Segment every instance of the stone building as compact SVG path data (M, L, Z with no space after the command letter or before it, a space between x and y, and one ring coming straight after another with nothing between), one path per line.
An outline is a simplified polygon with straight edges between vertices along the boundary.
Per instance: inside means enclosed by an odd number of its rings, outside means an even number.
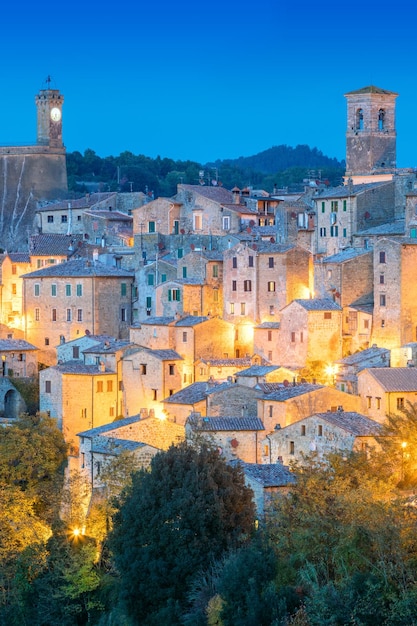
M152 410L154 415L160 416L162 412L162 399L173 395L182 388L183 374L183 360L179 354L171 349L151 349L140 346L132 346L124 352L121 364L122 372L124 405L126 409L126 415L138 414L143 409Z
M321 299L296 299L280 311L281 318L278 338L279 362L291 369L297 369L315 361L322 361L331 363L342 357L342 310L340 306L329 298Z
M264 431L264 427L262 421L256 417L238 417L220 416L216 417L202 416L198 413L192 413L187 419L185 426L186 434L187 438L192 441L195 436L204 438L216 446L227 461L238 458L247 463L259 463L261 448L260 444Z
M417 401L417 369L410 367L387 368L372 368L366 369L358 373L358 394L360 398L362 412L378 422L383 423L387 415L400 412L403 408L407 408L408 404L414 405Z
M245 386L254 387L264 383L283 383L284 381L291 382L295 382L297 378L297 372L278 365L254 365L244 370L237 372L235 376L236 381L241 385Z
M336 387L341 391L357 395L358 393L358 373L363 370L373 367L390 367L390 351L384 348L380 348L375 345L370 348L362 350L336 361L335 383Z
M315 262L314 273L314 292L317 297L330 297L344 308L361 297L372 292L374 279L373 266L373 254L370 249L348 248L335 255L322 257Z
M315 413L285 427L276 430L263 440L262 463L280 462L287 466L292 462L297 462L302 464L305 457L314 453L321 459L327 454L334 452L344 452L348 453L354 450L361 450L380 449L376 439L380 432L380 424L366 416L352 411L329 411L322 413Z
M38 365L37 348L26 341L19 339L0 339L1 377L33 377L38 375Z
M23 280L21 276L31 271L31 262L29 254L25 253L8 253L3 259L1 266L1 323L7 326L16 337L22 333L24 325L23 288Z
M210 396L230 387L231 383L227 382L221 383L212 379L205 382L196 382L184 387L176 393L167 397L163 401L163 413L167 416L169 420L184 426L190 413L197 412L203 416L207 415L207 407Z
M274 363L279 363L280 357L278 346L278 342L280 323L278 322L264 322L254 327L254 352L271 364Z
M118 414L120 394L117 383L117 372L107 370L104 365L86 365L77 361L68 361L61 364L41 370L39 374L40 396L40 411L49 413L57 422L58 427L62 432L65 440L71 447L71 455L78 456L78 443L77 436L78 432L106 424L115 420Z
M40 362L50 365L56 362L55 346L63 342L84 335L86 330L93 334L107 334L121 339L128 338L129 328L131 321L131 301L133 274L127 271L107 266L95 261L75 260L49 266L23 276L24 286L25 327L24 328L25 338L39 348L39 358Z
M257 415L263 422L267 433L296 422L317 412L330 411L334 412L340 409L347 411L358 411L360 407L360 399L355 396L345 393L333 388L315 384L302 383L294 385L283 385L281 388L259 394Z

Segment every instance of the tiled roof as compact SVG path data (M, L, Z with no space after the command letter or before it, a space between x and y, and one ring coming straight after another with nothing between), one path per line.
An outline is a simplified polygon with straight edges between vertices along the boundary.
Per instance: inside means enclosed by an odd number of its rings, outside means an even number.
M260 390L262 393L267 394L277 391L283 388L284 384L281 382L272 382L270 383L259 383L256 385L256 389Z
M24 340L16 339L0 339L0 352L13 351L26 351L37 350L38 348Z
M339 304L338 304L329 298L324 298L320 299L316 298L314 299L295 299L294 301L301 305L305 310L312 311L341 311L342 309Z
M90 215L93 217L101 218L110 221L118 221L133 222L133 217L125 213L115 210L97 209L95 210L86 210L85 213L86 215Z
M175 321L175 317L166 317L160 316L162 317L148 317L140 322L137 327L141 328L142 324L143 326L150 325L156 326L157 325L163 326L171 324Z
M367 255L365 254L371 255L372 253L371 249L359 248L349 248L342 251L337 254L331 256L325 257L319 261L316 261L316 264L319 265L329 263L341 263L355 259L360 256Z
M209 199L222 204L226 203L230 204L233 203L233 194L228 190L220 186L214 186L192 185L184 184L179 186L180 189L184 189L186 191L190 191Z
M302 383L300 384L284 386L277 390L267 394L262 398L268 401L272 400L274 401L283 402L289 399L294 398L298 396L310 393L325 387L323 385L306 383Z
M116 192L107 192L103 193L95 193L89 194L81 198L66 200L48 204L37 210L43 212L50 212L54 210L68 210L69 203L71 209L85 209L93 206L98 203L114 197L115 201L117 196Z
M369 348L358 352L343 358L335 362L338 363L348 365L354 365L375 357L385 355L388 363L389 359L390 350L374 346L374 347Z
M343 185L336 187L328 189L313 199L318 202L323 199L338 198L345 198L359 195L369 190L377 189L386 185L391 184L391 181L381 181L383 182L364 183L348 186L350 185Z
M244 474L263 485L263 487L280 487L295 483L296 479L287 466L280 464L254 464L246 463L240 460L235 460L230 462L231 465L241 464Z
M83 241L83 236L78 234L74 235L56 234L39 234L37 235L31 235L29 242L29 251L32 256L44 256L59 255L64 256L70 254L73 250L77 248L78 244Z
M382 425L366 416L355 412L350 412L339 411L335 412L316 413L313 415L347 431L356 436L370 436L379 434L381 430Z
M214 367L246 367L252 363L250 357L243 357L245 358L211 359L201 359L201 362Z
M129 440L119 439L112 437L98 436L93 439L91 448L91 452L105 454L113 456L117 456L126 451L131 452L146 445L145 443Z
M392 95L396 96L399 95L395 92L390 91L377 87L373 85L371 85L352 91L348 92L344 95L350 95L371 94Z
M239 213L252 214L256 215L259 213L258 212L257 208L251 208L244 204L228 203L222 203L223 206L228 210Z
M194 326L204 322L208 320L209 318L205 316L188 316L186 317L181 319L176 322L175 326L185 327L186 326Z
M254 249L257 253L262 254L281 253L283 254L294 248L294 245L288 244L284 244L266 241L260 241L248 246Z
M160 360L183 360L183 358L175 351L171 349L154 349L148 348L144 346L136 346L132 344L132 348L129 352L129 355L139 352L144 352Z
M112 339L107 339L99 343L82 350L83 354L87 354L92 353L96 354L101 353L106 354L113 353L119 350L122 350L129 347L135 345L131 342L118 340L111 338Z
M373 292L370 293L365 295L359 298L355 301L350 304L349 303L349 307L366 313L372 314L374 305L374 296Z
M87 277L91 276L106 277L125 277L134 278L133 272L106 265L98 261L90 261L86 259L81 259L77 260L73 260L62 263L50 265L39 270L22 275L26 278L57 277Z
M24 264L30 263L30 255L27 253L17 252L13 252L15 253L8 253L8 255L7 255L13 263L26 263Z
M211 432L228 431L259 431L265 429L262 421L257 417L210 417L206 416L202 417L197 417L194 415L188 418L188 423L196 429L194 430Z
M264 376L276 370L280 369L280 366L273 365L269 366L265 365L252 365L251 367L245 370L236 373L236 376L243 377L249 377Z
M355 234L360 236L375 235L403 235L405 232L405 220L397 220L387 223L383 224L355 233Z
M254 327L257 329L279 329L280 327L280 323L278 322L264 322Z
M140 416L137 415L126 418L118 420L113 421L103 425L77 433L77 436L87 437L91 438L104 433L120 428L134 424L140 421Z
M396 368L390 368L370 368L364 371L368 372L382 387L387 392L417 392L417 368L400 367Z
M106 368L104 372L100 369L100 366L96 365L85 365L82 361L76 360L71 361L67 361L58 364L47 369L59 371L62 374L90 375L97 375L110 374L115 373L110 370Z
M213 383L205 382L195 382L163 400L163 402L179 404L193 404L203 400L210 394L224 389L231 385L229 382L225 383L211 382Z

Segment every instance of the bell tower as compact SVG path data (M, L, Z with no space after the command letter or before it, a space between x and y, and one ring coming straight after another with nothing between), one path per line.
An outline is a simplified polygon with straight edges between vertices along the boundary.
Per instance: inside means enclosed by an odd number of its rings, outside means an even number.
M358 90L346 93L347 105L346 158L346 177L391 172L396 168L396 139L395 116L395 100L399 94L373 86L369 86Z
M37 144L59 149L63 149L62 130L62 106L65 98L60 94L59 90L51 88L51 78L49 75L46 80L46 88L40 90L39 94L36 95L35 100L37 108Z

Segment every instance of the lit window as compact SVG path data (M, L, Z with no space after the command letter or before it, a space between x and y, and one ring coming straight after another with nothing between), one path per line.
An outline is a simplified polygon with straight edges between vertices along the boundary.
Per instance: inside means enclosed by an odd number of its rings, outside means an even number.
M107 392L112 392L113 390L113 382L112 380L108 380L107 383Z
M97 393L99 393L103 392L103 381L97 381L96 389Z
M402 410L400 409L404 409L404 398L402 397L398 397L397 400L397 409Z
M246 313L246 305L245 303L241 303L241 315L245 315Z
M218 266L217 264L212 266L212 274L214 278L217 278L218 276Z
M40 310L39 308L35 308L35 321L39 321L40 319Z
M268 284L268 292L275 292L276 288L276 284L275 281L269 281Z

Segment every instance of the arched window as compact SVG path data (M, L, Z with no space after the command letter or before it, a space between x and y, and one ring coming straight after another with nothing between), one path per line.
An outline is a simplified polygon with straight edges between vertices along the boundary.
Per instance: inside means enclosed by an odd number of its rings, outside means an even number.
M362 109L358 109L356 113L356 130L363 130L363 111Z
M378 130L382 131L385 127L385 111L382 109L380 109L378 115Z

